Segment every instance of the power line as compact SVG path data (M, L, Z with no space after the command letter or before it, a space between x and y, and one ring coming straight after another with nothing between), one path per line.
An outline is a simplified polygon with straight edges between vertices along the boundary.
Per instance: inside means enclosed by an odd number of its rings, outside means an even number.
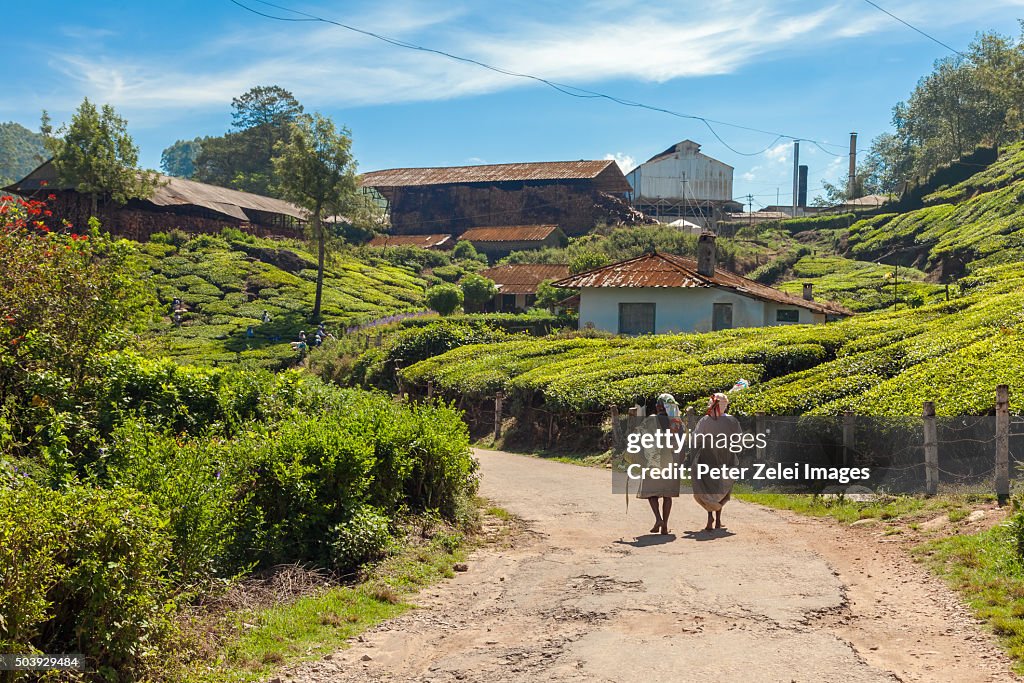
M863 0L868 4L911 29L919 34L936 43L957 55L966 59L970 59L967 55L952 47L946 43L920 29L880 6L871 0Z
M334 20L296 10L264 0L248 0L274 9L296 15L292 17L279 16L258 10L238 0L228 0L233 4L254 14L272 20L292 22L318 22L333 25L401 48L434 54L456 61L477 66L507 76L535 81L566 95L586 99L603 99L617 104L666 114L679 118L702 122L720 143L735 154L742 156L759 156L783 139L803 140L817 146L826 153L838 157L843 155L830 152L822 146L827 145L840 149L844 148L833 143L821 142L786 134L679 112L567 84L530 74L512 71L491 65L478 60L392 38ZM742 152L734 148L721 137L712 124L776 137L771 144L756 152Z

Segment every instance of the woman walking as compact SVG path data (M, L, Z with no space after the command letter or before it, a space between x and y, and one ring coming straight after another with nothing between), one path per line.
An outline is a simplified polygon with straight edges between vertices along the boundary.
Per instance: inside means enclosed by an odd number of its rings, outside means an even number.
M668 525L672 507L672 499L680 495L680 482L678 477L664 478L652 478L645 475L641 480L637 494L637 498L647 498L655 518L655 522L649 533L670 534ZM678 432L682 424L678 404L671 394L664 393L657 397L655 428L664 431ZM663 470L668 467L681 465L682 456L669 446L658 449L648 449L645 454L648 467ZM659 498L662 504L659 510Z
M695 454L691 464L691 471L696 473L698 464L703 464L713 468L738 467L738 456L727 447L715 447L715 442L734 443L734 435L743 432L737 418L726 414L729 400L725 393L715 393L710 398L706 414L699 420L693 432L694 442L701 445L695 449ZM730 479L701 477L692 479L693 499L707 511L707 522L705 531L723 528L721 520L721 513L724 506L730 499L734 482ZM719 440L720 435L727 435L729 439Z

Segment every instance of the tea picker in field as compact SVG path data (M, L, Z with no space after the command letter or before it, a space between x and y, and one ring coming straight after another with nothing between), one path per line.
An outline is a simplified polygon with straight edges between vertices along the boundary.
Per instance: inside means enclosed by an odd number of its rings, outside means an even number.
M727 447L717 447L713 445L721 434L728 435L731 442L732 435L741 433L741 426L736 418L726 413L729 401L728 396L723 393L715 393L710 398L706 414L699 420L693 432L695 447L694 456L691 462L691 471L695 473L699 464L704 464L712 468L731 467L739 467L738 456ZM730 479L701 477L695 475L692 481L693 499L707 511L707 523L704 531L723 528L721 521L721 512L724 506L730 499L734 482Z
M680 495L680 482L678 477L655 479L643 476L636 496L648 500L655 517L655 523L650 532L665 535L669 533L668 523L672 507L672 499ZM656 407L657 412L656 417L657 429L678 432L682 424L678 404L672 395L666 393L658 396ZM645 454L648 467L663 469L674 464L679 465L681 461L680 455L672 447L648 449ZM661 501L661 508L659 511L659 497Z

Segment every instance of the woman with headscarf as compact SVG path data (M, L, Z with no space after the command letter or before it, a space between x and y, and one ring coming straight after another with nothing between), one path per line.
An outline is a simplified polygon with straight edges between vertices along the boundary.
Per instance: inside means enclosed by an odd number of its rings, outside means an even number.
M672 499L680 495L680 482L678 477L656 479L644 476L641 480L636 497L648 500L656 521L650 532L667 535L669 531L668 523L672 507ZM658 396L656 406L656 429L678 432L682 424L679 407L672 394L665 393ZM662 469L681 463L681 458L672 447L649 449L645 454L647 466ZM662 502L659 511L659 497Z
M742 432L739 422L736 418L726 413L729 401L725 393L715 393L710 398L706 414L698 422L693 432L694 442L700 445L694 448L694 455L691 465L691 471L696 472L697 464L704 464L712 468L737 467L739 463L736 453L732 452L728 446L720 447L714 444L723 442L734 442L734 435ZM694 476L692 483L693 494L697 503L707 511L706 531L723 528L721 521L721 510L730 499L734 482L730 479L700 477ZM728 439L720 439L721 435L726 435Z

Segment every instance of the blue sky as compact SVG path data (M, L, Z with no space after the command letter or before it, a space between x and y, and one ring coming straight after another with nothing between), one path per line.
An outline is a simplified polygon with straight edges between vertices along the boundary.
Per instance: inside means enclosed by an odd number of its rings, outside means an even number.
M59 124L84 97L113 104L128 120L145 166L158 167L161 150L176 139L223 133L230 124L230 99L254 85L278 84L294 92L307 109L324 112L351 129L360 169L612 157L630 167L687 137L702 144L704 152L735 166L735 196L753 193L758 204L774 204L778 187L785 204L791 189L791 142L781 142L754 156L738 155L716 140L702 123L600 101L568 97L543 86L431 55L396 48L327 24L269 21L224 0L165 0L161 2L47 2L44 11L30 3L2 0L6 28L0 51L5 67L0 120L15 120L35 130L44 107ZM804 143L800 160L810 166L810 192L844 173L849 131L859 132L862 150L873 136L888 129L892 108L946 51L860 0L821 2L730 0L656 3L630 0L584 0L559 4L522 0L506 2L274 0L284 5L407 41L441 49L500 66L682 112L834 144L835 157ZM956 48L965 47L979 30L1018 33L1017 17L1024 17L1024 0L879 0L879 4ZM739 152L759 152L775 137L717 125L722 138Z

